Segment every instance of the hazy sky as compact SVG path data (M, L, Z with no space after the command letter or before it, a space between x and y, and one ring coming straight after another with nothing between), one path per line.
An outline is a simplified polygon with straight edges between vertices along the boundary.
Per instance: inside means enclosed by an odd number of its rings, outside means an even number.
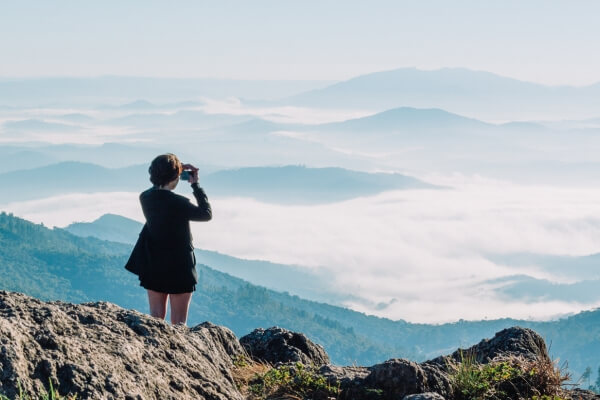
M541 83L582 85L600 81L599 23L600 1L509 0L497 1L470 0L466 1L322 1L183 1L171 2L144 0L118 1L107 0L102 2L38 1L3 2L0 8L0 77L129 75L137 76L201 77L260 79L345 79L368 72L404 67L435 69L442 67L465 67Z

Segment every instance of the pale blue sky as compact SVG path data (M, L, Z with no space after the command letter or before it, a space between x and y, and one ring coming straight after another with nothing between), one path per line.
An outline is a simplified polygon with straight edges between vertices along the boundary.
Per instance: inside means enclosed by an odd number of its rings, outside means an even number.
M0 6L0 77L47 76L87 76L110 75L263 79L345 79L368 72L404 67L431 69L446 67L467 67L540 83L584 85L600 81L600 1L505 0L501 1L472 0L468 1L325 1L153 1L149 0L115 1L26 1L2 2Z

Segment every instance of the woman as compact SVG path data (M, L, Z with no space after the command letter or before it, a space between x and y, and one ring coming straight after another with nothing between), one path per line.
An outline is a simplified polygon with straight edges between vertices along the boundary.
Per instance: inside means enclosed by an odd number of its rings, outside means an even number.
M155 157L149 168L150 177L153 187L140 194L140 200L146 223L126 267L129 270L138 274L141 286L147 290L151 316L163 319L166 317L167 303L170 299L172 324L186 324L189 305L197 280L196 264L189 221L209 221L212 217L211 207L203 190L198 184L198 169L190 164L182 164L175 155L170 153ZM194 205L185 197L172 192L179 182L181 173L185 170L189 172L189 180L198 205Z

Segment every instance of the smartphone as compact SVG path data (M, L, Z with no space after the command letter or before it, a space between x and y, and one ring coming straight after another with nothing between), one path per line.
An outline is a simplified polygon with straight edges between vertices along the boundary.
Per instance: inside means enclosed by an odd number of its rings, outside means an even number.
M180 181L181 180L189 181L191 177L191 171L185 170L181 173L180 177Z

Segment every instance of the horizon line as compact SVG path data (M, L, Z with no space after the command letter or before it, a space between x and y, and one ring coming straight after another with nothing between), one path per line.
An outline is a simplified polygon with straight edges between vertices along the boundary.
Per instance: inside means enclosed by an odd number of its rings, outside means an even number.
M593 86L600 85L600 80L585 84L551 84L529 80L480 69L475 69L467 67L456 67L422 68L414 67L402 67L387 69L377 70L356 75L343 79L327 79L323 78L317 79L291 78L286 79L280 78L275 79L263 78L231 77L203 76L175 76L112 74L88 75L38 75L16 76L0 75L0 83L8 81L18 81L52 79L102 79L109 78L175 80L203 80L222 81L245 82L320 82L333 84L345 82L355 79L375 74L394 72L404 70L410 70L422 72L439 72L447 70L460 70L475 73L483 73L510 80L541 86L555 88L583 88Z

